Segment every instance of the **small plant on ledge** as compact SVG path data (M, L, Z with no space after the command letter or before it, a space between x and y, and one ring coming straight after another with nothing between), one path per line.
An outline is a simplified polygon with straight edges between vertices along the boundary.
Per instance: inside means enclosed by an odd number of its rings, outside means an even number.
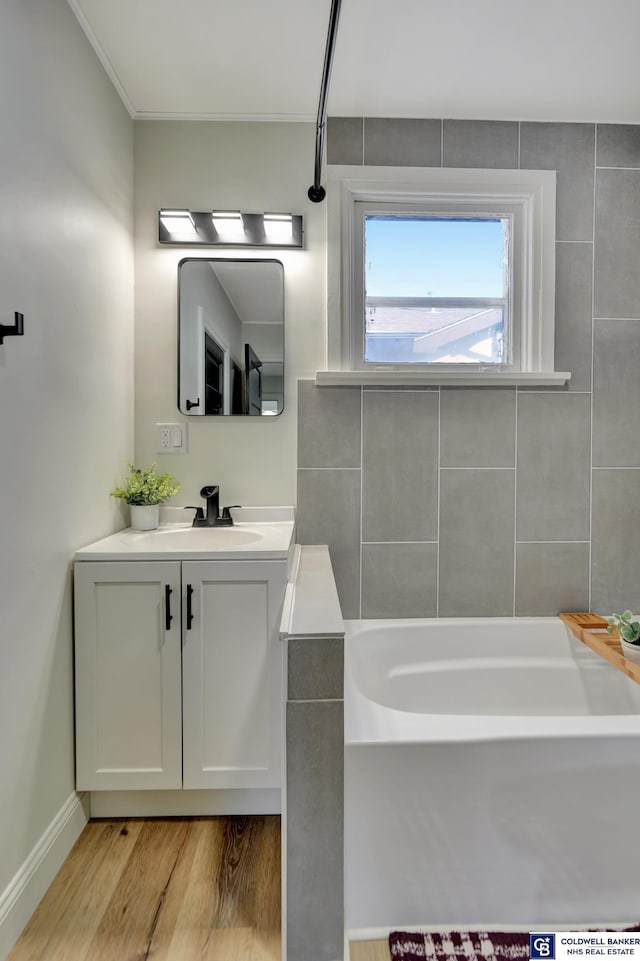
M168 473L157 474L155 462L148 469L137 467L129 462L129 473L123 485L116 487L110 492L111 496L124 500L128 505L140 505L149 506L158 505L165 502L179 490L180 486L179 482Z
M621 614L613 613L608 619L608 626L607 631L612 634L617 626L620 638L628 643L635 645L640 645L640 621L636 620L632 620L633 616L632 612L628 610Z
M624 657L635 664L640 666L640 621L635 617L629 609L621 614L613 613L608 619L608 626L607 631L613 634L616 627L620 640L621 651Z

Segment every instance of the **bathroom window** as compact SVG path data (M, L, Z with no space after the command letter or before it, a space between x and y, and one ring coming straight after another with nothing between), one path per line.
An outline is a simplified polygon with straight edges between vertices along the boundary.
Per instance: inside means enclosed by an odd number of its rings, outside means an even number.
M362 277L358 279L357 319L363 323L356 336L362 342L363 364L392 364L501 365L510 363L513 350L511 293L513 284L512 214L472 213L451 214L390 209L390 205L358 204L359 230L363 242Z
M339 167L329 167L329 367L336 371L387 371L468 374L471 379L492 376L554 372L555 230L555 171Z

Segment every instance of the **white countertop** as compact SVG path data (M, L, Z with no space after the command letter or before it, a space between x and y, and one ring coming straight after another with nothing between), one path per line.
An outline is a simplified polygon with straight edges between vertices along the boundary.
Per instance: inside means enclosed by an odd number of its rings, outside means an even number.
M110 535L75 552L75 561L156 560L286 560L293 548L295 524L293 508L240 508L233 511L234 523L233 527L193 527L187 522L163 524L153 531L137 531L129 528Z

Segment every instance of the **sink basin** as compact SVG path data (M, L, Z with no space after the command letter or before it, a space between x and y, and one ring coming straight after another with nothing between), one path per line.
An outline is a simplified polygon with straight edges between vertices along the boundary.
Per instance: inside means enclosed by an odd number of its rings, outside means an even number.
M262 508L238 508L234 512L235 525L231 527L193 527L180 523L167 523L152 531L137 531L130 529L118 532L77 551L75 556L78 561L105 560L226 560L291 559L293 549L295 525L293 508L266 507ZM177 510L174 516L180 516L182 512Z
M196 528L176 527L142 532L129 530L122 533L121 538L135 548L143 549L184 549L197 551L208 550L231 550L260 542L264 537L264 533L254 530L248 530L237 527L219 528L212 527Z

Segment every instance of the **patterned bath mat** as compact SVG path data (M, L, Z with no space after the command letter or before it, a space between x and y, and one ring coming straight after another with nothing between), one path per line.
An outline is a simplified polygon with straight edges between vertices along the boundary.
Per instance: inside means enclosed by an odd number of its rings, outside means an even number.
M469 931L453 931L414 933L395 931L389 935L389 949L393 961L518 961L529 958L529 932ZM634 932L640 930L640 926L636 925L616 930Z
M529 932L458 931L414 933L396 931L389 934L389 948L393 961L459 961L516 961L529 958Z

